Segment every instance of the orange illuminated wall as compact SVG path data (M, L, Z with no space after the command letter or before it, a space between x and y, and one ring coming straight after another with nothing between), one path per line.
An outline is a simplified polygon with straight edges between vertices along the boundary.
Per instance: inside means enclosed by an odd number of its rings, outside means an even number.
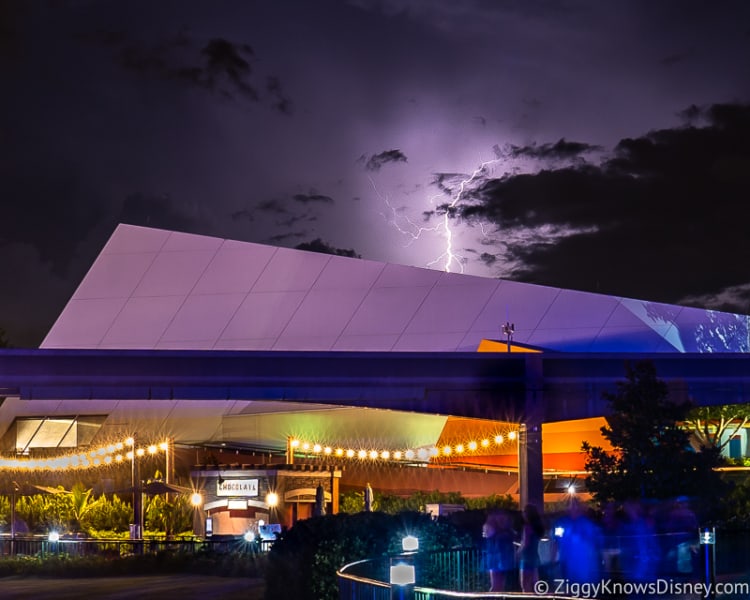
M508 352L508 342L506 341L483 339L480 343L477 349L478 352L492 352L496 353L503 352ZM511 341L510 346L510 353L540 353L544 350L527 345L515 343Z
M454 417L449 417L436 445L440 452L439 456L432 459L431 464L459 463L475 466L486 466L494 468L518 468L518 455L517 438L511 439L518 431L518 424L506 422ZM600 428L607 424L603 417L592 418L554 423L545 423L542 428L543 470L578 471L584 469L584 456L581 450L582 441L587 441L594 446L600 446L606 450L611 450L611 446L601 434ZM502 443L497 443L496 436L502 436ZM450 454L445 454L446 447L450 447ZM482 445L483 439L488 442L486 446Z

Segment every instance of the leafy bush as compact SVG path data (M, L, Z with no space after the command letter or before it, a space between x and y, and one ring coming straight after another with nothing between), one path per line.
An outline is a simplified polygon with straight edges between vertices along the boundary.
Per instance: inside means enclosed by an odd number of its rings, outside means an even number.
M513 510L518 509L518 504L510 494L502 495L495 494L488 496L468 499L463 497L460 492L441 492L436 490L430 492L418 491L406 497L385 494L375 491L373 505L373 510L394 514L406 511L424 511L427 504L457 504L464 505L468 509L480 509L499 508ZM352 490L340 494L339 511L346 513L356 513L364 510L364 491Z

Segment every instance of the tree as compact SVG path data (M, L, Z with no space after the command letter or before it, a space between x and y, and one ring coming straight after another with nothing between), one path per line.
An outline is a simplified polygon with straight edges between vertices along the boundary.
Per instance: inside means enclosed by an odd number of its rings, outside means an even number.
M87 489L82 483L76 483L69 493L69 508L70 526L72 531L77 532L84 530L83 523L89 513L97 507L101 502L93 496L93 489Z
M736 405L708 406L695 407L689 411L685 424L686 428L691 432L699 448L715 448L719 451L723 450L735 434L742 430L750 421L750 404L738 404Z
M616 394L605 393L603 397L609 401L611 413L607 418L607 426L601 428L602 435L612 444L612 452L584 441L582 449L586 454L587 484L595 499L600 502L634 499L665 499L685 495L708 502L720 496L724 485L714 468L722 463L717 448L705 448L697 453L689 443L689 432L681 427L692 407L691 403L670 401L667 384L658 379L652 362L642 361L634 365L626 364L626 381L618 383Z

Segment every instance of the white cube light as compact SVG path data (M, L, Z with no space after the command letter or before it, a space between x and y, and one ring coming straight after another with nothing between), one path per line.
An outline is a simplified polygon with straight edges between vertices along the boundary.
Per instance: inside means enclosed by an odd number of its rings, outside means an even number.
M417 551L419 547L419 541L417 537L410 535L406 535L402 540L402 549L406 552Z
M390 583L393 585L409 585L415 583L415 570L414 566L403 563L399 563L390 567Z

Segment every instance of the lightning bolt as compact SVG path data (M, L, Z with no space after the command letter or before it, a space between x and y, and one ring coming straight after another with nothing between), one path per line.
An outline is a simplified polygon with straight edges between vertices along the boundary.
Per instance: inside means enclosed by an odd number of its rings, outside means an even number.
M441 217L435 225L427 226L416 222L392 204L387 194L381 193L372 177L368 178L375 193L378 198L386 208L386 212L379 213L386 222L392 226L402 235L409 239L404 247L408 247L427 234L435 234L445 239L445 250L434 259L425 265L433 269L437 265L446 272L458 271L463 274L465 258L456 252L454 248L454 231L451 221L456 212L454 208L463 200L467 190L477 178L487 173L491 166L503 160L502 157L480 162L478 167L460 182L455 193L447 190L433 195L426 200L432 208L432 212L437 212ZM445 197L449 193L449 202L438 209L438 202ZM484 227L481 222L483 237L488 237Z
M380 212L381 216L397 230L401 234L409 238L406 247L420 239L423 233L432 232L437 232L442 225L438 225L431 227L424 227L414 222L408 215L400 214L397 208L392 205L387 195L381 194L372 178L368 178L376 194L389 211L390 215ZM441 195L437 195L431 199L432 202Z
M450 222L452 209L460 202L468 186L478 177L488 172L490 166L499 162L501 158L496 158L491 160L482 162L468 177L460 182L457 193L451 197L451 200L442 216L442 220L433 230L442 232L446 242L445 251L440 254L436 259L427 264L431 267L443 261L443 271L450 273L452 265L458 265L458 272L463 273L465 259L454 251L453 246L453 241L454 233Z

